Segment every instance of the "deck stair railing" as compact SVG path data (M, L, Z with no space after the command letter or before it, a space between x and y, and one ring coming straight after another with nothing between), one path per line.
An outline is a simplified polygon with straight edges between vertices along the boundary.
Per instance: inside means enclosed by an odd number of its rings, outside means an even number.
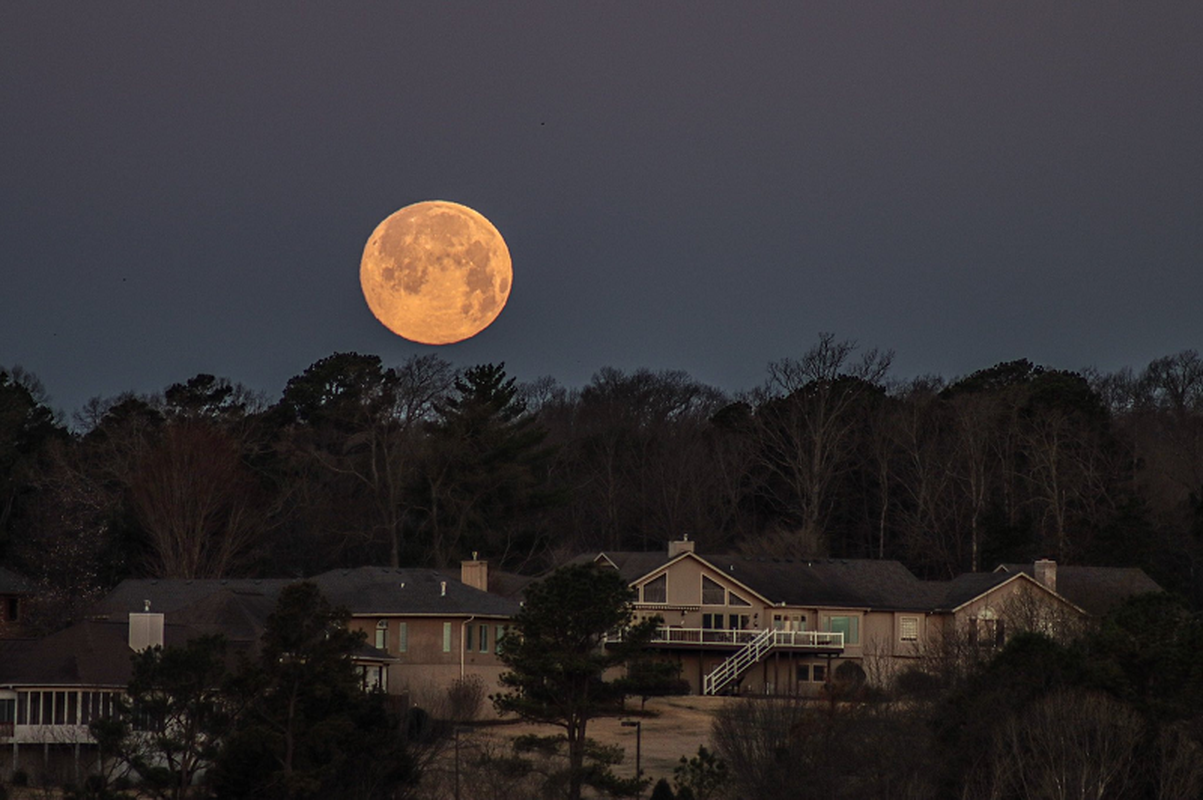
M821 648L843 649L843 636L842 632L789 631L769 629L758 634L737 652L725 660L703 678L703 693L707 695L717 694L734 682L769 652L779 647L792 648Z

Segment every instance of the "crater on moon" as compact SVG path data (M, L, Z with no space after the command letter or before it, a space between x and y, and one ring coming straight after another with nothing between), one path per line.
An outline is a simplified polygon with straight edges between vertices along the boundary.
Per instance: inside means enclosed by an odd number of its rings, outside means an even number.
M485 217L469 207L446 201L425 201L401 208L381 222L367 240L360 266L361 287L369 307L380 322L403 338L426 344L448 344L472 337L492 323L507 303L512 283L512 265L509 251L499 232Z

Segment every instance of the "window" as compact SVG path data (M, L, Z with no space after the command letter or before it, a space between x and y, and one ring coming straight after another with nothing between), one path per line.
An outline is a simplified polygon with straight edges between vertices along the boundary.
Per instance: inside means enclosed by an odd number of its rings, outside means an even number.
M397 652L402 653L407 652L408 635L407 626L407 622L400 622L398 625L398 633Z
M726 605L726 590L722 585L711 579L702 575L702 605Z
M666 583L667 585L666 575L662 575L643 585L643 602L648 603L667 603L667 598Z
M741 597L733 592L728 592L728 604L732 606L751 606L750 602Z
M970 643L986 647L996 646L1001 648L1005 643L1005 628L1004 621L995 617L987 611L980 616L970 619L969 634Z
M15 723L16 699L0 699L0 724L11 723Z
M488 653L488 625L480 625L479 627L478 634L479 652L484 653Z
M502 639L505 634L505 626L501 625L497 625L495 628L495 653L500 654L502 651L502 647L501 643Z
M810 682L810 664L802 664L797 666L796 673L796 678L797 682Z
M6 602L6 617L8 621L17 621L19 614L19 602L17 597L9 597Z
M387 632L388 624L386 620L380 620L377 624L375 635L375 648L382 650L387 651Z
M702 627L705 629L723 629L723 614L716 614L704 613L702 616Z
M918 640L918 617L901 617L899 620L899 637L901 641L908 642L913 642Z
M443 622L443 652L447 653L451 652L452 636L452 623L448 622Z
M853 616L838 615L826 618L827 623L826 630L832 632L838 632L843 634L844 641L845 645L855 645L859 643L859 617Z
M746 615L732 614L728 616L728 627L732 630L746 630L749 626L750 618Z
M812 668L812 678L814 682L825 682L826 678L826 665L816 664Z
M465 645L465 651L472 651L473 641L473 631L471 625L464 625Z
M779 631L785 629L785 618L780 614L774 614L772 622L773 629Z

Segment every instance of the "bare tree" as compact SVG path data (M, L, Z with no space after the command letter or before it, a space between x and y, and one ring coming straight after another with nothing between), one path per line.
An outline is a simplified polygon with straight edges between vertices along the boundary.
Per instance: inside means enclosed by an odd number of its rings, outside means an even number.
M1136 758L1145 727L1139 715L1127 706L1107 696L1080 691L1064 691L1049 696L1001 725L996 734L992 756L997 781L1029 800L1100 800L1126 797L1135 780Z
M1156 746L1157 753L1154 769L1156 800L1176 800L1203 796L1203 745L1198 736L1198 729L1193 736L1186 723L1178 723L1164 727L1158 736ZM1203 727L1196 723L1196 728Z
M858 360L853 358L857 345L852 341L836 341L833 334L822 333L818 343L799 360L785 359L769 364L769 378L755 395L757 428L761 465L775 480L777 505L796 521L800 541L820 542L820 550L826 550L827 524L834 510L836 481L850 468L849 456L856 445L856 433L862 422L862 406L869 394L883 392L882 383L890 367L893 353L874 350L865 351ZM822 553L798 553L798 555L818 555Z
M170 424L145 456L132 477L131 493L135 510L151 544L151 573L160 577L215 578L237 573L253 554L269 524L268 505L256 477L243 462L241 443L226 431L204 421L188 421Z

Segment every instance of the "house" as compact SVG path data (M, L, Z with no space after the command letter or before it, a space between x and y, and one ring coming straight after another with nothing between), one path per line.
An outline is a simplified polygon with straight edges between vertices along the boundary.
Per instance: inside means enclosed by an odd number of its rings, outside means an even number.
M94 608L91 618L42 639L0 641L0 779L21 768L76 780L91 767L96 754L87 727L91 719L108 714L114 696L122 692L131 678L131 653L151 645L181 645L202 635L220 634L226 638L231 667L240 655L254 657L280 591L294 580L124 580ZM366 568L328 571L311 579L332 604L350 610L349 628L365 632L366 642L352 657L366 688L378 688L421 704L440 702L456 679L476 676L493 687L503 667L496 655L496 643L519 604L476 588L488 584L487 562L475 561L462 565L463 583L433 570Z
M0 567L0 639L21 637L24 633L22 623L29 602L36 592L36 586L30 581L4 567Z
M487 561L473 560L462 563L460 581L431 569L367 567L333 570L309 578L333 605L344 607L350 612L349 628L365 633L367 644L388 660L358 660L368 685L378 686L393 695L407 695L419 705L428 705L440 698L457 679L477 676L488 686L494 685L503 668L496 655L496 643L511 616L517 612L519 603L485 591L489 581ZM294 581L287 579L256 580L127 580L118 585L95 609L96 614L122 615L142 609L145 601L172 620L184 608L193 614L204 599L222 591L263 594L272 604L282 588Z
M121 619L87 619L41 639L0 641L0 778L10 779L17 770L74 782L94 768L96 754L87 724L112 712L114 699L124 691L132 674L131 654L154 645L179 645L215 630L211 624L182 617L167 624L162 613L132 613ZM249 653L258 646L258 635L235 628L227 630L232 661L238 652ZM230 606L229 615L240 615L243 600L228 592L208 603L210 613L222 604ZM259 613L258 620L266 620L266 614Z
M1035 569L964 574L948 581L922 581L897 561L849 559L786 560L697 554L693 541L673 541L663 553L604 552L579 558L619 572L637 594L634 609L638 618L661 616L664 622L651 646L665 658L676 661L694 693L713 694L730 692L812 694L831 680L843 663L879 684L954 639L977 649L1001 645L1012 627L1058 630L1079 625L1090 616L1088 610L1039 579Z

